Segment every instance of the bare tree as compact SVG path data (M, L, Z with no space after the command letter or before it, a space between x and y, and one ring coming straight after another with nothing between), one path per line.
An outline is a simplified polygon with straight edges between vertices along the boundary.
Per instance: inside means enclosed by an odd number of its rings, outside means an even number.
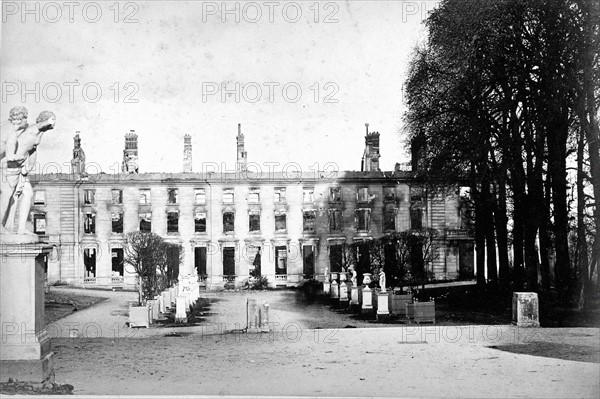
M126 235L126 244L124 247L124 262L133 268L138 277L138 301L141 306L145 300L151 298L167 286L168 248L172 245L165 242L163 238L154 233L142 232L131 232Z

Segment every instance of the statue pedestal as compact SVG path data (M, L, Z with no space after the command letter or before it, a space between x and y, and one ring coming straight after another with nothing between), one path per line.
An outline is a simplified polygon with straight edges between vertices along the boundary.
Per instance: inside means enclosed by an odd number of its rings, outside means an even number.
M389 307L389 300L387 292L378 292L377 295L377 320L382 321L388 320L390 316Z
M367 286L366 285L363 289L362 294L362 300L361 313L364 314L371 314L373 311L372 290Z
M339 286L336 280L333 280L332 284L331 282L330 292L330 296L333 301L337 301L339 298Z
M44 297L45 258L52 248L35 241L33 237L29 236L26 243L16 243L15 235L2 235L0 273L0 380L4 382L11 378L22 381L31 381L35 382L54 381L54 369L49 337L45 328Z
M186 297L182 296L177 296L176 301L176 309L175 322L178 323L186 323L187 321L187 308Z
M347 309L349 301L348 294L348 288L345 282L343 280L339 286L339 299L338 308L343 309Z
M517 325L519 327L539 327L539 303L537 293L533 292L513 292L512 309L512 323Z
M355 286L351 286L350 305L350 309L353 311L357 311L360 309L359 292L359 288Z
M324 283L323 281L323 294L326 295L330 295L330 289L331 283L329 281L325 281Z

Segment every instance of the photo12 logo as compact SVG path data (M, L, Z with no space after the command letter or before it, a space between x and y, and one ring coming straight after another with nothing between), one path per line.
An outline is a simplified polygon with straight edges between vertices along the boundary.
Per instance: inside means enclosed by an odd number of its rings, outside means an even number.
M304 18L316 23L339 23L338 17L339 7L338 2L280 2L276 1L258 2L251 1L245 2L218 2L206 1L202 3L202 22L219 21L222 23L241 23L242 21L246 23L254 23L267 22L272 23L282 21L289 23L296 23Z
M210 101L238 103L243 102L253 103L264 102L273 103L281 100L288 103L296 103L300 101L304 94L316 103L323 103L327 104L338 103L339 101L336 97L339 91L339 86L334 82L327 82L323 84L316 82L307 87L303 88L301 84L294 82L278 83L280 82L249 82L245 83L235 82L202 82L202 102L206 103Z
M39 22L54 23L65 22L72 23L83 21L90 23L96 23L104 19L110 18L114 23L132 23L136 24L140 22L136 17L139 11L139 5L135 2L80 2L76 1L54 2L24 1L19 2L15 1L2 1L2 22L41 23Z
M96 82L81 83L76 81L72 82L64 82L60 83L56 82L33 82L33 83L10 81L3 81L1 85L1 95L3 103L20 101L22 103L33 100L36 104L42 101L49 103L57 103L63 101L67 101L71 103L82 101L88 103L97 103L103 98L109 98L116 103L138 103L139 99L135 97L139 90L139 86L133 82L128 82L124 83L116 82L104 86Z

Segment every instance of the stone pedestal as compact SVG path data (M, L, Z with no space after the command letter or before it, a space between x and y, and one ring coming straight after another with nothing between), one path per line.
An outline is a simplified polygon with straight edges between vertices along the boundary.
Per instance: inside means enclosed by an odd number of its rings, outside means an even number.
M347 308L349 303L348 288L345 282L346 281L342 281L339 287L339 308L343 309Z
M23 243L9 242L18 241L19 235L2 235L0 270L0 380L4 382L11 378L23 381L41 382L46 381L54 382L54 370L50 345L50 339L45 328L44 299L44 268L46 256L51 252L51 247L35 242ZM26 237L31 241L37 240L37 237Z
M360 306L359 293L359 288L355 286L352 286L351 289L350 299L350 303L349 305L351 310L355 311L359 310Z
M373 312L372 293L371 289L367 286L365 286L362 291L362 299L361 312L364 314L369 314Z
M388 293L386 292L379 292L377 295L377 319L383 321L389 319L390 314L388 305L389 303Z
M331 285L329 281L325 281L324 283L323 281L323 294L326 295L330 295L330 289Z
M187 320L187 309L186 298L183 296L178 296L176 299L176 309L175 322L178 323L185 323Z
M334 280L331 284L330 292L330 296L332 300L337 301L339 298L339 286L336 280Z
M519 327L539 327L539 303L537 293L531 292L513 292L512 313L512 323L517 325Z

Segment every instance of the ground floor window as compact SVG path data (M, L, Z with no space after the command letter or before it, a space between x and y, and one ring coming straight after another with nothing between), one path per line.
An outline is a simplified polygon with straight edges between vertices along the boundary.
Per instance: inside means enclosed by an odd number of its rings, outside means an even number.
M276 274L283 275L287 274L287 247L285 246L278 246L275 248L276 260Z
M312 278L314 274L315 257L314 248L312 245L303 245L303 273L306 278Z
M257 246L251 246L246 247L247 258L250 263L249 268L249 276L257 278L261 276L261 248Z
M235 248L231 247L224 247L223 250L223 275L228 276L232 276L236 275L235 266Z
M343 249L342 245L332 245L329 252L330 268L330 272L334 273L338 273L342 271L343 255Z
M194 249L195 261L195 266L197 273L198 276L205 276L207 273L206 267L207 263L207 248L205 247L197 247Z
M85 248L84 251L84 261L85 273L85 277L96 277L96 249L92 248Z
M181 259L180 247L176 245L169 245L167 249L167 276L170 282L177 281L179 274L179 267Z
M122 248L114 248L111 250L112 268L112 276L124 276L124 253Z

